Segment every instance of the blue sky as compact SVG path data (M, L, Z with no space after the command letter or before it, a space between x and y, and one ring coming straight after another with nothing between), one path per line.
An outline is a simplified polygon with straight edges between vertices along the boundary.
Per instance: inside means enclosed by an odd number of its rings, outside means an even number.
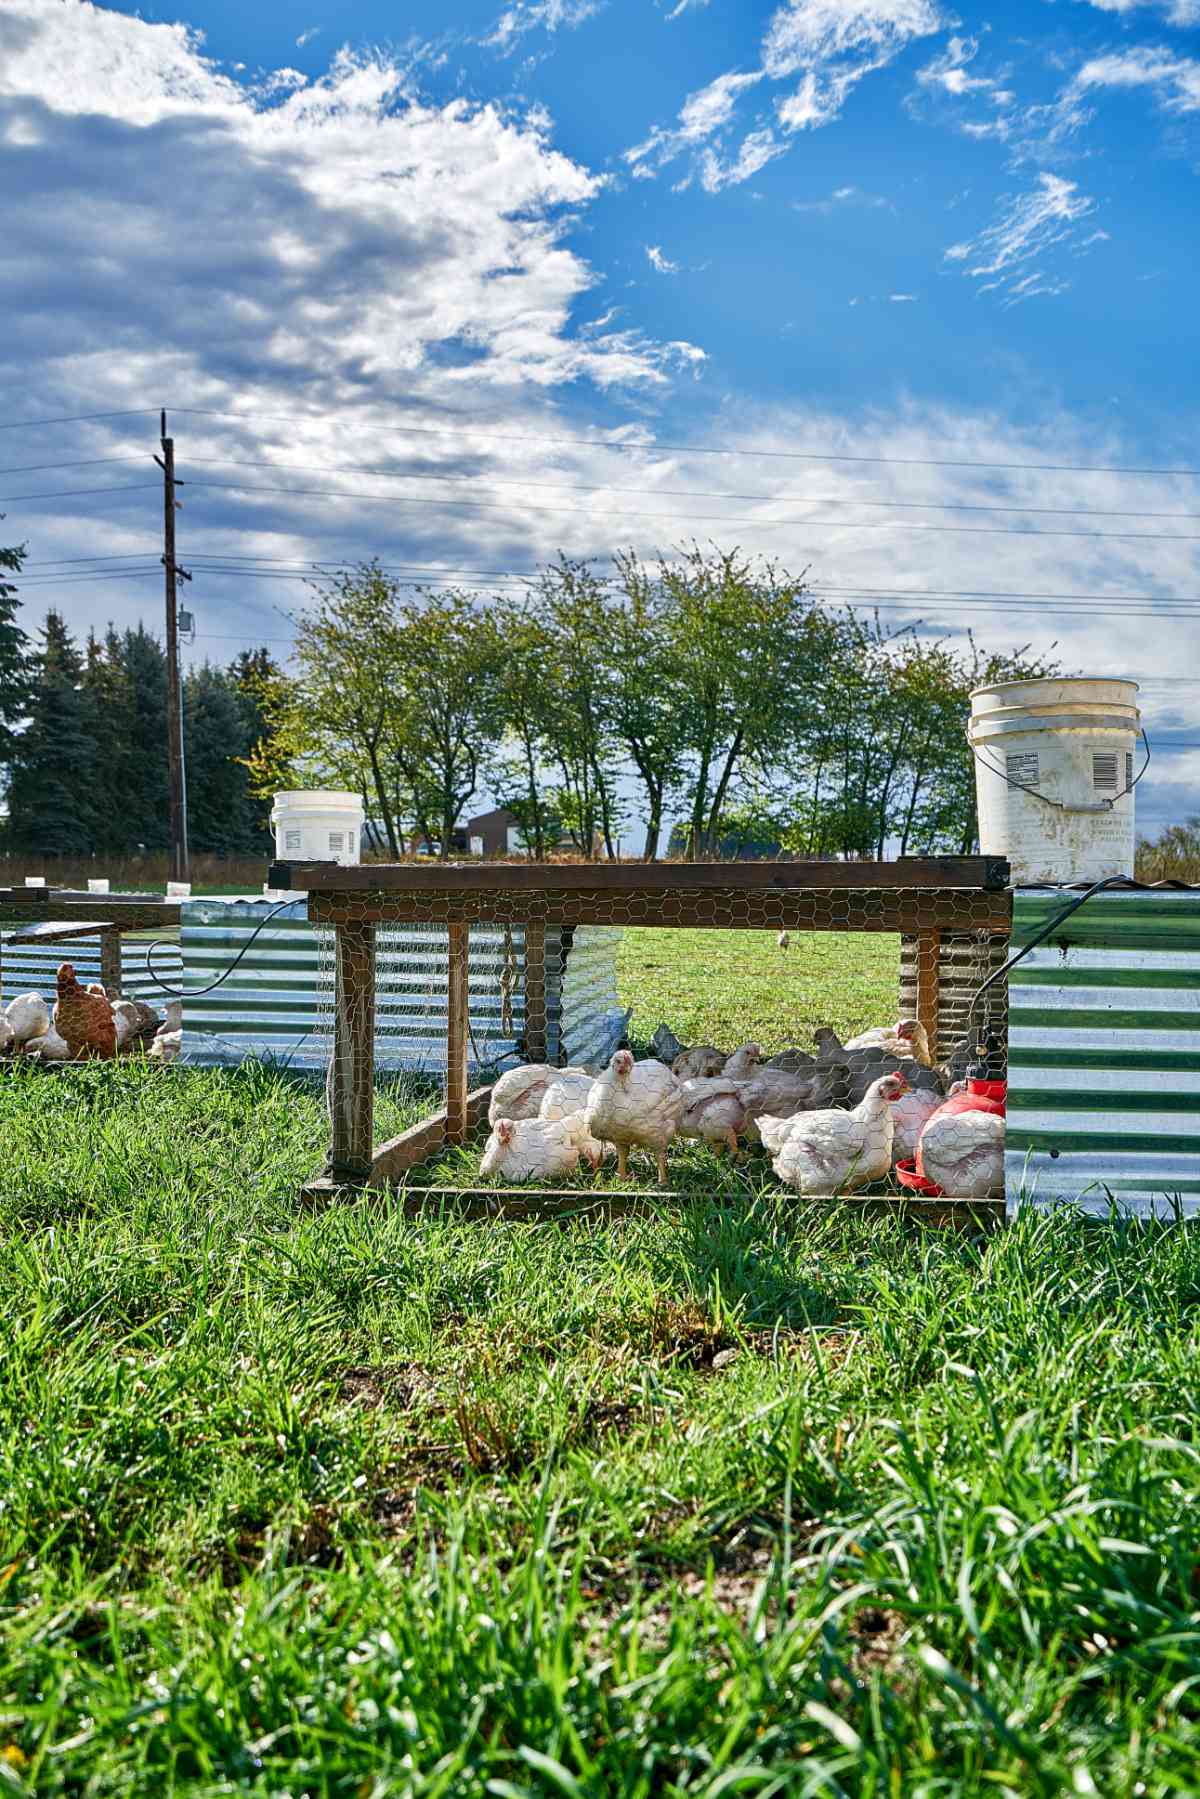
M622 542L651 553L694 534L765 551L894 623L1001 643L1057 644L1074 667L1144 676L1146 717L1162 753L1141 792L1143 825L1199 810L1200 604L1200 479L1112 470L1197 468L1199 325L1196 203L1200 150L1200 0L1045 0L966 12L928 0L521 0L413 5L97 7L71 0L0 0L0 305L0 417L11 422L106 411L129 416L0 432L0 540L29 542L31 623L52 602L79 626L158 618L153 408L169 405L187 491L179 531L201 629L194 653L219 658L266 636L282 656L312 559L375 554L400 569L522 571L562 548L598 556Z

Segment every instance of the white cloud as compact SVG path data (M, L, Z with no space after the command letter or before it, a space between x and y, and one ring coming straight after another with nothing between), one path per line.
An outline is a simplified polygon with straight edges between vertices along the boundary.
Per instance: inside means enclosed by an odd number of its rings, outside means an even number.
M847 205L863 206L874 209L885 207L889 204L883 196L865 192L854 185L844 185L835 189L827 196L817 200L793 203L793 210L800 212L830 213L839 207Z
M679 272L679 264L669 259L659 245L646 245L645 252L647 259L654 270L661 274L675 274Z
M575 28L601 10L604 0L516 0L501 16L492 31L483 41L486 45L503 50L511 49L519 39L537 28L552 32L562 28Z
M710 0L678 0L667 16L669 22L678 18L691 9L698 10L708 5Z
M1080 192L1076 183L1043 170L1034 189L1005 199L1000 218L973 238L951 246L944 254L948 261L967 264L962 273L984 283L980 291L1001 291L1007 303L1065 290L1066 282L1025 266L1043 257L1074 235L1076 226L1095 211L1095 200ZM1095 242L1097 233L1086 241Z
M947 94L957 98L973 93L983 93L995 89L996 84L991 78L967 75L967 67L977 56L979 48L978 38L952 36L944 51L934 58L917 73L917 81L922 86L939 88Z
M745 73L730 71L689 95L680 112L677 126L669 131L656 127L647 139L625 152L625 158L637 175L650 176L688 147L699 145L725 127L733 119L739 94L762 79L759 72Z
M699 180L707 192L714 193L725 187L742 183L786 151L787 145L777 139L768 126L747 134L733 159L724 161L708 146L702 151L699 161Z
M917 301L918 296L911 293L891 293L888 300L892 303L913 303Z
M789 136L830 123L841 112L851 91L865 76L891 62L910 42L944 28L933 0L784 0L770 19L762 44L760 68L750 71L728 71L688 97L673 128L655 127L647 138L624 153L636 176L647 178L684 153L693 154L693 172L710 193L746 180L788 149ZM761 82L790 83L800 77L797 85L774 99L775 123L785 136L781 140L767 121L758 119L732 154L720 140L734 120L742 94Z
M1089 4L1101 11L1125 17L1145 5L1160 7L1169 23L1182 29L1192 28L1200 21L1200 0L1088 0Z
M311 41L320 33L321 26L313 26L302 32L295 40L296 47L303 47Z
M1091 59L1078 70L1067 91L1069 97L1077 97L1101 89L1149 88L1157 104L1165 111L1180 114L1200 111L1200 61L1175 55L1169 51L1144 46L1111 53Z

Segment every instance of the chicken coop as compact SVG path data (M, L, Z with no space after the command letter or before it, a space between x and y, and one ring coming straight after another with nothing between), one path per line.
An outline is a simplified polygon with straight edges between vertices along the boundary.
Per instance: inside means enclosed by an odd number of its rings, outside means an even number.
M903 945L896 1006L923 1026L932 1056L949 1057L951 1033L977 1032L1004 1069L1004 997L997 982L982 1019L967 1017L969 997L1003 961L1013 922L1006 861L987 857L901 859L891 863L803 861L726 864L566 865L511 864L368 865L349 869L326 863L276 863L268 873L271 888L307 894L307 920L329 933L334 966L327 1074L331 1142L326 1162L304 1189L312 1204L355 1189L397 1187L414 1207L451 1190L419 1182L419 1171L446 1148L465 1145L487 1120L494 1087L472 1032L472 940L519 937L523 954L499 970L499 1004L520 1004L519 1052L529 1063L560 1064L564 1059L562 1034L555 1035L546 996L561 984L562 956L578 932L617 926L780 933L869 932L893 934ZM390 1141L376 1141L374 1122L380 934L400 927L445 933L445 1037L439 1106ZM467 1211L518 1216L580 1209L581 1193L545 1187L515 1191L474 1187L464 1180L453 1191ZM902 1202L941 1217L954 1205L901 1195Z
M145 950L149 943L166 939L155 958L159 981L176 990L183 970L178 947L180 902L154 893L98 894L67 889L28 886L0 889L0 1004L30 990L53 1002L55 994L55 969L64 959L72 962L82 982L97 981L113 992L153 1002L160 998L162 989L146 969Z

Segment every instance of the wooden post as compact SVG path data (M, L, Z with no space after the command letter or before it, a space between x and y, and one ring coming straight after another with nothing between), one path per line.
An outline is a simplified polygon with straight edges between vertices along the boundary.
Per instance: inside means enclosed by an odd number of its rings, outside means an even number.
M100 980L110 997L121 997L123 976L121 931L117 925L100 931Z
M469 924L449 924L446 1112L445 1138L448 1143L461 1144L466 1140L468 1127L467 1088L469 1021Z
M940 994L940 965L941 933L940 929L925 929L918 934L917 953L917 1018L926 1030L932 1062L936 1065L938 1058L938 1033Z
M530 1062L546 1062L548 1043L545 955L545 924L539 921L526 923L524 930L524 976L525 1022L524 1035L526 1059Z
M373 1099L375 1016L375 928L372 924L348 923L335 928L336 973L334 1039L329 1081L329 1099L332 1129L330 1173L334 1181L362 1185L370 1176L373 1153Z

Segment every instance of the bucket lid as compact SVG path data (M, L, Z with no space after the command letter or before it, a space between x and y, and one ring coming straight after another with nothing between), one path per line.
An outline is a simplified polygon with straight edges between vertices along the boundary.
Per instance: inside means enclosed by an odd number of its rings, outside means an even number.
M1031 700L1036 690L1071 690L1092 689L1095 697L1110 700L1118 700L1116 689L1128 689L1131 695L1139 692L1139 684L1129 677L1046 676L1029 679L988 684L972 689L970 699L986 695L1001 695L1018 704L1023 700ZM1131 699L1123 703L1132 703Z
M293 810L306 809L318 810L329 809L363 811L362 796L349 790L287 790L277 792L273 796L273 804L278 808Z

